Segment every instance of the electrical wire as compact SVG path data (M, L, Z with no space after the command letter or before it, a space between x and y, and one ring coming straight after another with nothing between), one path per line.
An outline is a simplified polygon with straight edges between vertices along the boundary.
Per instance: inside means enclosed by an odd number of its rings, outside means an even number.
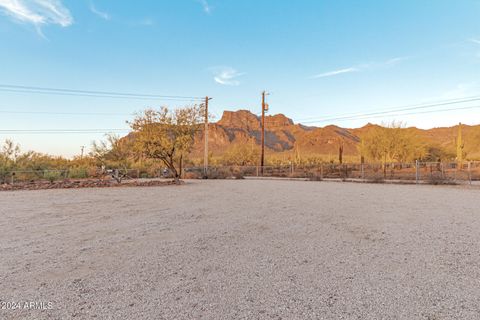
M306 123L312 123L319 122L316 120L320 119L323 121L328 121L347 120L361 116L367 116L374 115L387 114L395 112L406 111L430 108L461 103L471 102L476 101L480 101L480 96L473 96L466 98L458 99L454 99L439 101L435 103L427 104L411 105L384 110L380 110L375 112L346 114L338 116L324 118L316 117L305 118L296 120L299 122ZM311 119L317 119L310 121L302 121L305 120L309 120Z
M76 95L81 95L97 97L103 96L107 97L132 98L136 99L139 98L159 99L163 99L196 100L204 100L203 97L188 96L168 95L151 94L137 93L128 93L109 91L103 91L81 90L58 88L37 87L33 86L12 85L8 84L0 84L0 91L20 92L31 93L59 94Z
M5 130L0 130L0 134L67 134L88 133L99 133L130 132L130 129L3 129Z
M136 114L132 113L106 113L84 112L66 112L44 111L22 111L4 110L0 110L0 114L30 114L51 115L74 115L91 116L89 115L98 116L132 116Z

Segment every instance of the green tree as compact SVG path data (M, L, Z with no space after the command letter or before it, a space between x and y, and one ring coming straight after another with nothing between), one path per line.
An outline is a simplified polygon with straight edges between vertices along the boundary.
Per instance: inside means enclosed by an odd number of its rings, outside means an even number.
M20 154L20 148L18 144L15 144L12 140L6 139L0 151L0 181L4 182L6 177L15 169L16 165L16 161Z
M201 128L204 118L204 108L200 106L194 106L181 108L173 110L163 107L158 110L148 109L137 115L130 125L133 131L133 146L137 156L160 161L172 172L176 183L178 183L182 172L182 165L183 159L190 151L193 145L195 135Z
M406 129L401 122L393 122L384 126L378 126L373 128L361 137L361 142L359 146L360 154L370 161L379 161L384 164L391 162L409 162L420 159L426 155L426 149L425 144L416 137L412 130Z
M260 157L260 151L258 146L251 143L249 144L237 144L233 145L227 150L223 156L222 161L226 165L249 166L253 166L257 164Z
M106 167L115 170L113 177L117 182L121 182L122 178L128 175L128 170L132 164L133 160L132 144L129 137L123 138L123 139L116 135L112 134L108 134L105 140L98 142L92 142L92 150L90 154L102 167Z

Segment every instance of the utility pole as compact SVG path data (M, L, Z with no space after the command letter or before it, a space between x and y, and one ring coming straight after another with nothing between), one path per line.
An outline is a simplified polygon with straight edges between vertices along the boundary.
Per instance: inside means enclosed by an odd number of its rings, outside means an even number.
M81 150L81 154L80 159L83 159L84 152L85 146L80 146Z
M267 91L263 91L262 94L262 106L261 127L261 132L262 130L261 137L261 165L260 163L261 170L261 174L263 177L264 169L264 156L265 150L265 112L268 111L268 104L266 104L266 95L268 95Z
M209 100L213 99L208 97L205 97L205 125L204 132L205 130L204 137L204 144L205 142L204 149L204 176L208 178L208 142L209 122L208 106Z

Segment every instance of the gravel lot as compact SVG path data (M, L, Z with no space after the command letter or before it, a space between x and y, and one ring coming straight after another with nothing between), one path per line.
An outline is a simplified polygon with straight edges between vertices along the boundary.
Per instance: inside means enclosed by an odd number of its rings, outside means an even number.
M242 180L238 181L190 181L181 186L129 188L0 192L0 303L11 309L12 303L36 301L38 305L28 309L0 310L0 319L332 319L480 319L480 190L454 187L283 181Z

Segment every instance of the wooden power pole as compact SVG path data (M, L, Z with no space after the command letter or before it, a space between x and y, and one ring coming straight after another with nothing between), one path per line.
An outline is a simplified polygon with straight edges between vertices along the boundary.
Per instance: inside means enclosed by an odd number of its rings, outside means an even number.
M211 99L207 96L206 98L205 96L205 115L204 142L205 143L204 148L204 176L207 177L208 175L208 143L209 123L208 104Z
M261 127L261 162L260 164L261 174L263 177L264 169L265 147L265 112L268 111L268 104L266 104L266 95L268 95L267 91L263 91L262 94L262 106Z
M457 159L456 159L460 166L464 165L463 164L464 146L464 144L462 136L462 123L459 123L458 128L458 133L457 137L456 146Z

